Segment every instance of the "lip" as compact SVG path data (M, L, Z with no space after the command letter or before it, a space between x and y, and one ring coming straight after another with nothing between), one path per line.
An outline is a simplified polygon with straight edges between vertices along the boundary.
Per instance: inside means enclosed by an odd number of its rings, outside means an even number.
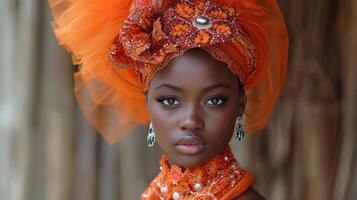
M203 151L207 148L207 146L203 140L199 137L195 136L185 136L183 137L175 143L175 147L177 151L178 151L182 154L189 155L194 155L199 153Z

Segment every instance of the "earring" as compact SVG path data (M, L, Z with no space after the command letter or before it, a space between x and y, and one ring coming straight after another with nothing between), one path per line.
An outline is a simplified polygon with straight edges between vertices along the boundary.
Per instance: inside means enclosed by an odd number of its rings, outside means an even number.
M243 121L243 118L240 116L238 116L236 120L235 129L234 128L236 139L238 142L242 141L244 137Z
M151 122L149 126L149 129L147 137L147 143L148 147L153 147L155 143L156 139L156 138L153 127L152 122Z

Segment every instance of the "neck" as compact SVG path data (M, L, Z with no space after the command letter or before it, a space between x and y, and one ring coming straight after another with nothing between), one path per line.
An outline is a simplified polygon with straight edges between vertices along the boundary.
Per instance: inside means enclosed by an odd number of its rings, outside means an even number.
M242 169L236 161L228 145L225 150L215 156L205 164L201 166L190 168L183 168L176 164L175 164L165 153L160 161L161 171L152 183L150 187L142 196L149 200L152 197L158 197L155 199L184 199L191 200L202 199L203 196L206 199L214 197L219 199L229 191L233 191L233 189L241 186L237 185L245 174L245 170Z
M227 145L225 149L214 156L210 159L207 163L203 164L202 167L210 163L213 159L217 159L217 158L222 156L224 153L224 156L230 156L231 154L231 150L229 145ZM177 163L173 162L175 161L173 160L166 154L167 158L167 162L168 166L172 166L174 165L180 168L183 173L186 169L186 167L182 166ZM197 168L201 167L201 166L197 166L195 167L191 167L188 169L193 168Z

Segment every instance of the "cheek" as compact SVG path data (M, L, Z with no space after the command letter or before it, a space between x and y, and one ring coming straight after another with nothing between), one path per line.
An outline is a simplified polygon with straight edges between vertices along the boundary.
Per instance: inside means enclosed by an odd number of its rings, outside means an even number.
M158 140L166 140L166 138L169 138L170 134L170 130L173 130L174 128L174 124L175 124L170 113L162 108L162 106L157 103L153 102L155 103L151 104L152 107L150 109L150 117L151 121L153 124L155 133L158 138Z
M230 113L222 113L220 116L209 122L209 126L211 130L215 130L216 133L221 136L229 133L226 132L233 132L235 121L235 116Z
M210 131L213 136L212 137L213 140L222 139L230 139L231 136L234 130L235 123L237 114L235 113L233 108L229 108L227 109L226 109L221 112L215 114L214 117L210 118L211 119L207 121L207 127Z
M165 127L166 123L166 118L164 113L160 111L162 110L161 109L155 102L151 104L150 113L150 117L151 121L156 129L161 129L161 127Z

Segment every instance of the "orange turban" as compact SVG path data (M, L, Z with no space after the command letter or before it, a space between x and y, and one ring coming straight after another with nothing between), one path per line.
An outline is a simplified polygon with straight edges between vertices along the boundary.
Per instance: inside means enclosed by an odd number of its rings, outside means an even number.
M56 35L59 41L73 56L73 63L79 65L79 70L75 75L75 94L82 110L90 121L109 143L114 143L124 135L140 124L147 124L149 120L144 93L148 88L150 81L158 71L164 68L171 59L182 54L190 48L201 48L209 53L215 58L226 63L229 69L238 76L246 91L247 99L247 106L244 114L245 120L244 128L247 133L255 132L265 127L269 120L273 108L284 84L287 66L288 52L288 36L284 20L276 0L144 0L49 0L54 19L53 26Z

